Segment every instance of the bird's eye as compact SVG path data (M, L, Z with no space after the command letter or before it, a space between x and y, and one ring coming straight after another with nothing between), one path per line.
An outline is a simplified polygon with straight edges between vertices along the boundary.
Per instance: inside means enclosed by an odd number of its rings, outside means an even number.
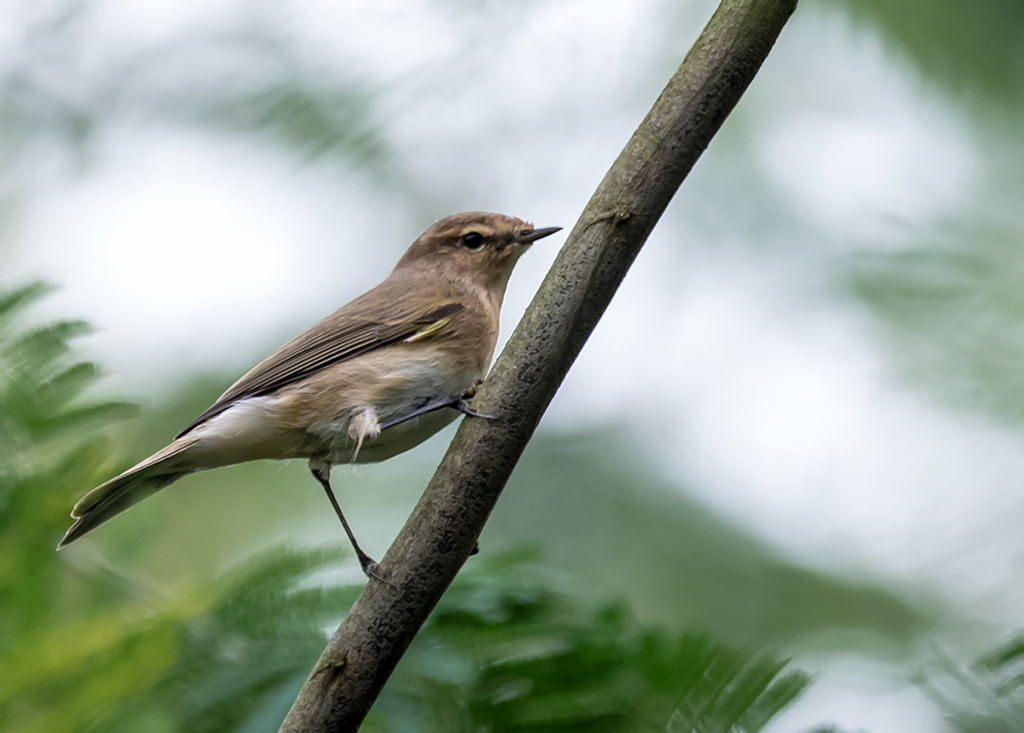
M483 236L477 232L470 232L462 236L462 243L466 248L474 250L480 248L483 244Z

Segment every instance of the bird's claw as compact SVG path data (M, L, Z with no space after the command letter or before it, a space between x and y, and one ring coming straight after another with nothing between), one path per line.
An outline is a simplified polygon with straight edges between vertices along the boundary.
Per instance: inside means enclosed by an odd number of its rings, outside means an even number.
M381 582L387 585L391 586L392 584L386 580L377 572L379 568L378 563L368 556L363 556L360 560L361 569L367 577Z
M471 408L465 398L466 397L462 397L452 403L451 406L452 407L463 414L474 417L489 419L494 419L495 416L477 412Z
M472 409L467 401L475 396L477 392L477 387L482 384L482 380L477 380L474 384L467 389L461 396L457 397L453 396L449 406L464 414L469 416L487 419L494 419L496 416L480 413Z

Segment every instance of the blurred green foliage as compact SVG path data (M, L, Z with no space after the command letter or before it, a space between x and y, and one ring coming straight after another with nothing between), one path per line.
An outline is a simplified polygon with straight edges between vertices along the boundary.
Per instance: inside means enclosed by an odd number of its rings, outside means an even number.
M887 328L892 339L890 350L906 376L957 408L979 410L1014 424L1024 421L1024 335L1024 253L1019 236L1008 230L960 228L953 243L941 241L893 254L860 259L851 279L855 289Z
M44 140L53 164L65 156L82 168L88 167L111 125L159 124L228 134L233 141L258 139L261 146L277 146L301 161L328 155L387 179L391 187L405 187L404 177L389 174L387 149L370 114L374 91L345 66L328 66L291 38L271 14L249 7L241 25L197 27L152 45L110 53L100 48L95 28L104 23L101 4L79 0L57 0L44 6L25 2L13 13L20 32L10 34L0 74L0 179L7 183L0 195L0 225L4 200L22 193L24 185L43 181L52 170L40 161L39 140Z
M75 360L67 342L88 329L80 322L61 322L40 328L20 329L15 320L24 309L46 291L45 286L34 284L0 294L0 517L0 690L4 691L0 727L9 730L62 730L68 721L81 721L87 711L106 706L150 681L173 653L167 628L142 619L134 606L110 609L108 598L118 590L115 577L101 575L88 583L70 573L53 550L67 520L68 505L83 484L101 480L114 468L107 442L94 429L131 408L119 403L89 403L79 399L82 391L98 376L96 366ZM106 670L102 677L89 674L96 667Z
M955 0L833 0L845 6L853 16L880 30L926 73L949 90L975 101L1010 101L1017 107L1024 99L1024 45L1020 42L1024 33L1024 4L1016 0L984 0L968 3Z
M925 599L907 600L872 582L811 570L705 507L696 498L659 477L643 447L632 443L616 427L602 431L562 434L547 433L530 443L480 541L483 549L516 547L526 541L543 548L545 560L581 580L581 592L597 597L624 597L644 620L678 630L699 627L732 644L785 644L822 629L861 632L864 645L883 645L889 654L903 654L929 629L931 609Z
M959 206L926 225L916 223L913 230L917 239L895 248L874 241L875 254L853 258L848 271L853 290L884 328L884 352L908 382L922 387L946 406L980 412L1012 425L1024 420L1024 384L1019 366L1024 356L1024 298L1019 284L1024 270L1024 223L1018 203L1024 195L1020 114L1024 93L1024 4L1016 0L989 0L967 4L952 0L909 0L903 3L880 0L833 0L888 41L944 92L956 111L974 111L964 140L978 169L969 194Z
M963 668L948 656L937 652L937 659L930 670L920 675L919 683L944 712L946 720L952 729L964 733L1016 733L1024 729L1024 635L1017 636L983 655L968 668Z
M488 557L468 568L445 595L383 697L381 709L391 725L380 730L605 731L731 731L759 730L806 687L809 679L799 672L784 672L785 664L764 656L727 648L698 633L678 635L640 626L626 609L615 604L593 608L567 595L555 577L546 577L530 561L530 553L508 552ZM427 725L421 713L428 705L433 725ZM395 715L397 710L416 712L415 716Z

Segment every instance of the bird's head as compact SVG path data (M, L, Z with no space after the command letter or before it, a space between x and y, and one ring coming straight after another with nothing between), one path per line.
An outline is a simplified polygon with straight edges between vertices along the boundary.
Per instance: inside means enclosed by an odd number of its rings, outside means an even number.
M467 212L448 216L438 221L421 234L412 244L395 267L396 273L410 268L418 272L431 272L447 278L469 279L482 286L502 293L518 257L535 241L559 231L560 227L536 229L533 225L520 219L501 214L484 212Z

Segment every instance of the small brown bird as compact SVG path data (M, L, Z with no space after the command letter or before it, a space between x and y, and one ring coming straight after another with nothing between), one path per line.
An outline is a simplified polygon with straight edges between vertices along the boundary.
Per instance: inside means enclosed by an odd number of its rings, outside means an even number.
M534 241L560 231L558 227L538 229L520 219L494 213L470 212L442 218L416 239L383 282L338 310L258 363L164 448L84 496L72 509L73 524L57 547L62 548L138 502L189 473L260 459L308 458L310 471L327 493L366 574L376 578L376 563L361 550L343 515L328 481L334 464L379 462L416 446L462 414L478 416L466 402L486 373L498 338L500 305L514 264Z

